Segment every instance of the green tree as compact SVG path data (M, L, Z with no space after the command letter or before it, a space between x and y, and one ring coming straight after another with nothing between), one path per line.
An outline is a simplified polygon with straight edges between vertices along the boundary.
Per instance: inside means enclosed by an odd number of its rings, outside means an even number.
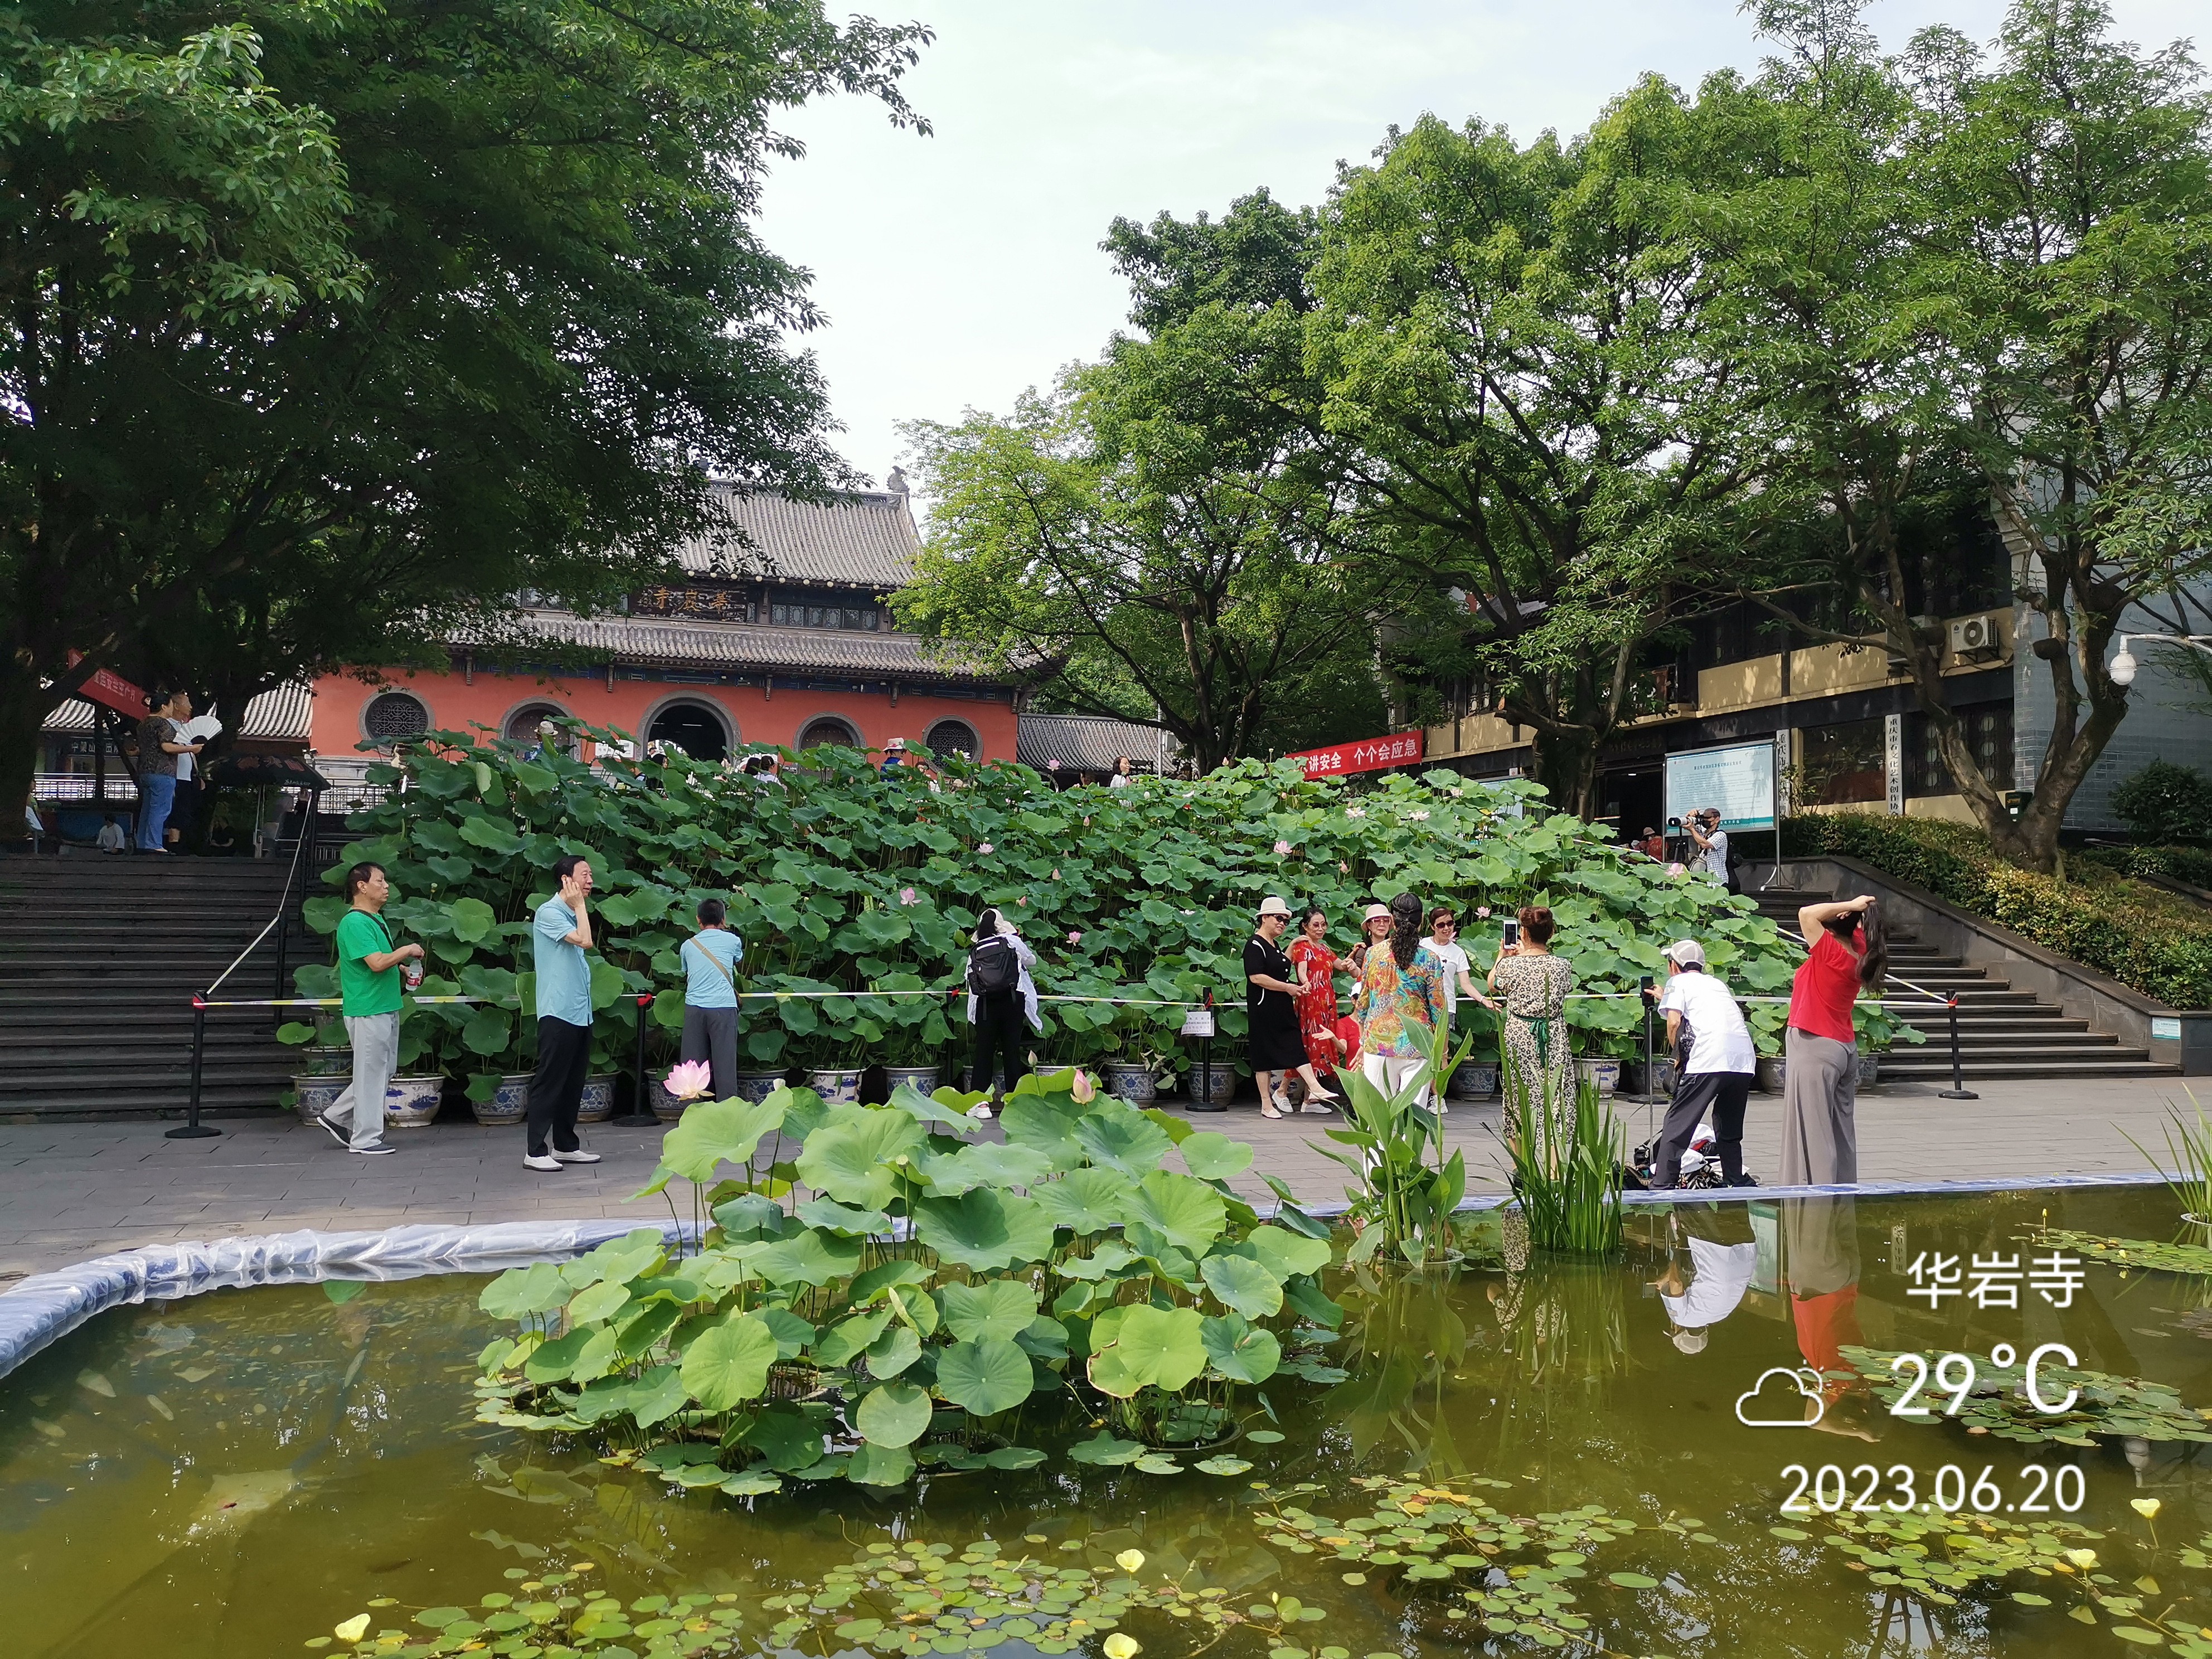
M252 685L338 665L419 659L457 629L500 637L512 592L527 586L591 607L662 568L677 538L715 529L708 474L806 493L840 481L815 364L785 339L817 322L801 272L763 248L750 227L763 165L798 149L774 130L776 112L830 90L864 93L911 122L896 81L928 36L919 27L830 22L814 0L769 8L674 0L623 10L587 0L252 0L218 7L30 0L0 25L0 221L10 256L0 268L0 795L20 798L45 710L101 662L147 678L189 670L200 647L230 647L229 684Z
M1707 123L1700 108L1651 77L1613 104L1586 135L1565 146L1547 133L1526 149L1479 120L1457 130L1431 117L1392 136L1375 165L1346 170L1322 221L1306 356L1322 385L1321 428L1345 445L1345 465L1389 554L1431 582L1467 592L1470 643L1505 715L1534 730L1537 775L1559 805L1587 817L1595 808L1599 748L1639 707L1639 670L1652 637L1703 605L1693 577L1720 541L1720 515L1746 484L1721 418L1731 372L1711 325L1717 284L1672 222L1671 191L1704 166Z
M1763 503L1780 520L1823 519L1828 532L1797 579L1838 585L1905 662L1947 767L2002 856L2033 870L2052 869L2066 808L2126 712L2106 665L2129 605L2184 590L2212 568L2212 177L2200 76L2181 47L2149 54L2112 39L2106 9L2087 0L2023 0L1988 54L1949 29L1924 30L1898 58L1881 58L1852 0L1768 0L1758 20L1784 49L1753 87L1717 79L1706 101L1725 109L1741 178L1691 206L1703 246L1726 278L1747 404L1761 411ZM2012 780L1984 775L1944 696L1942 630L1911 607L1909 520L1961 465L1991 506L2010 553L2056 714L2029 803L2015 821L2002 798ZM1788 583L1788 562L1745 571L1755 592Z

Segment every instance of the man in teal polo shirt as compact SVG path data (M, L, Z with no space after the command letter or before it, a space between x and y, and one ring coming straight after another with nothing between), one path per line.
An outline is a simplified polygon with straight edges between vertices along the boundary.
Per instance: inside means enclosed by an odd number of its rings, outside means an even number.
M364 1156L387 1155L397 1149L382 1139L386 1092L396 1067L403 989L400 963L423 957L423 947L416 942L395 948L380 914L392 893L386 872L375 863L362 862L349 870L345 884L349 906L336 928L342 1011L354 1056L349 1085L318 1120L346 1150Z
M557 1172L564 1164L596 1164L599 1155L581 1149L575 1125L588 1063L592 1018L589 965L585 953L593 944L587 902L593 877L588 860L580 855L564 854L552 866L559 890L533 914L532 936L538 1020L538 1058L528 1093L526 1167L544 1172Z

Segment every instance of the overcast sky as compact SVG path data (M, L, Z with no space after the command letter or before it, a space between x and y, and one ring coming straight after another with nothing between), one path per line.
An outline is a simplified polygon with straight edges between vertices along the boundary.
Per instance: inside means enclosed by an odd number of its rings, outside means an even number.
M1762 51L1730 0L1407 0L1364 5L1292 0L911 0L867 9L887 21L919 17L938 37L905 85L935 130L928 138L892 129L877 106L846 97L793 112L785 127L809 147L805 160L781 164L768 189L763 225L769 246L810 270L830 324L806 338L827 373L843 453L878 482L901 450L895 423L915 416L952 422L970 407L1004 412L1024 387L1047 384L1061 364L1096 356L1126 315L1126 292L1097 246L1113 217L1215 211L1261 184L1291 205L1322 200L1338 159L1365 160L1390 124L1407 125L1423 112L1504 122L1523 143L1547 127L1576 133L1638 74L1656 70L1686 87L1723 64L1754 69ZM1878 0L1870 20L1892 46L1929 22L1946 21L1987 40L2002 20L2001 0ZM2114 0L2122 35L2157 45L2203 29L2203 0Z

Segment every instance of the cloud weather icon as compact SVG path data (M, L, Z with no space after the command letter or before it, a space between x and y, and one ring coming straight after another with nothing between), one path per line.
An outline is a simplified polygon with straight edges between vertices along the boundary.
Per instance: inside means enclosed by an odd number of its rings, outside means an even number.
M1738 1397L1735 1409L1740 1423L1751 1427L1805 1427L1817 1425L1826 1412L1821 1375L1809 1367L1793 1369L1777 1366L1763 1373L1753 1388ZM1768 1383L1775 1378L1787 1379L1790 1386L1784 1399L1777 1404L1764 1398ZM1808 1401L1812 1407L1809 1415L1804 1407Z

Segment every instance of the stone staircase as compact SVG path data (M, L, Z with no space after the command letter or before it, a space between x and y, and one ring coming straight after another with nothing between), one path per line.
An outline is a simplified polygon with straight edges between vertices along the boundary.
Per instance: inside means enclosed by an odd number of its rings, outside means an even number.
M2086 1019L2071 1016L1982 968L1940 953L1907 932L1889 932L1891 997L1900 1001L1917 999L1900 979L1940 996L1957 995L1961 1066L1966 1080L2015 1078L2093 1078L2179 1075L2179 1067L2151 1061L2145 1048L2121 1047L2115 1035L2091 1030ZM1898 1018L1927 1034L1925 1044L1896 1046L1881 1057L1881 1076L1884 1080L1948 1083L1952 1077L1947 1011L1942 1008L1899 1008ZM1777 888L1749 891L1765 914L1794 935L1800 906L1830 900L1833 895Z
M0 859L0 1121L179 1116L188 1103L194 992L205 988L272 916L283 895L289 860L90 854L75 851L61 856ZM201 1096L203 1110L216 1115L277 1109L279 1093L289 1086L296 1052L274 1041L274 1029L288 1015L265 1009L213 1009L208 1012ZM274 995L278 968L274 933L228 980L218 996L265 1000ZM289 932L290 964L323 958L324 942L306 931L295 910Z

